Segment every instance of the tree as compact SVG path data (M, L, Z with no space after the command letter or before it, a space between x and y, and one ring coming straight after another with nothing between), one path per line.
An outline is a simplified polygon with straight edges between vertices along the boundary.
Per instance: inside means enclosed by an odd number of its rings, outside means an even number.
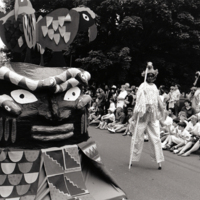
M44 0L39 1L33 0L32 3L36 11L36 16L44 15L52 10L63 7L70 9L79 5L85 5L91 8L97 15L96 21L98 28L98 36L94 42L90 43L87 40L87 34L82 33L78 35L68 52L64 52L67 63L71 63L76 67L82 67L90 71L93 79L104 83L107 79L110 84L115 83L121 83L127 82L138 85L142 82L141 72L145 69L147 61L152 61L155 68L159 69L159 74L157 84L164 84L169 86L172 84L178 83L183 86L182 89L188 89L193 83L195 71L199 70L200 62L199 58L200 52L200 4L198 0L94 0L54 0L50 1ZM10 1L7 0L7 8L12 8Z

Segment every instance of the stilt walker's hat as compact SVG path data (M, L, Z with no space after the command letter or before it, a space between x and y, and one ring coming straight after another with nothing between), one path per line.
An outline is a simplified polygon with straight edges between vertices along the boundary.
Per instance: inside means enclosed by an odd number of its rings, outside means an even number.
M155 78L158 74L158 70L157 69L155 70L153 66L153 63L152 62L148 62L147 64L147 68L148 68L147 74L151 74L149 73L154 74ZM142 72L142 76L145 77L145 74L146 70Z

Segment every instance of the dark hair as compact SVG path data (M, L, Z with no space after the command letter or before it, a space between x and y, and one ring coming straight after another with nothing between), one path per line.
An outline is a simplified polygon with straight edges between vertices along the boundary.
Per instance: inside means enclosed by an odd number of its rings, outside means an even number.
M184 101L184 103L187 102L191 105L190 106L192 105L191 101L187 99Z
M132 113L133 109L134 108L129 107L128 109L127 107L127 111L131 111Z
M115 102L114 98L110 98L110 101Z
M184 122L179 122L178 125L184 128L188 125Z
M174 120L173 118L173 122L177 123L178 125L179 121L179 118L175 118Z

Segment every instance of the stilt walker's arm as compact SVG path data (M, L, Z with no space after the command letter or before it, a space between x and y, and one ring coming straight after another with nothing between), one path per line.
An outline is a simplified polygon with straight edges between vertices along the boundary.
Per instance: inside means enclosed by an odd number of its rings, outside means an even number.
M130 156L129 165L129 170L131 167L132 161L134 149L134 146L136 138L138 126L140 115L139 117L139 113L138 113L135 126L134 133L131 140ZM144 82L146 82L147 75L148 69L148 64L145 72L145 75Z

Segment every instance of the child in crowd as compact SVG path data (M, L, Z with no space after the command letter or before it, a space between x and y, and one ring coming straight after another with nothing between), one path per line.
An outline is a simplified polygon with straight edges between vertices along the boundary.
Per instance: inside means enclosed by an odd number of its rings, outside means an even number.
M185 122L179 122L178 125L178 132L176 136L175 135L171 136L170 140L168 144L169 144L169 147L171 147L174 142L177 145L175 146L172 148L171 149L171 150L178 149L178 148L183 146L190 140L191 136L191 134L185 129L187 125Z
M107 129L107 124L109 123L113 123L115 120L114 109L109 108L108 110L108 114L102 116L101 119L100 123L99 124L96 128L103 129Z
M125 123L125 119L126 119L125 113L123 109L124 108L119 107L116 109L116 113L115 120L113 123L109 123L108 126L108 130L111 131L111 129L113 133L114 130L114 126L124 124Z
M177 153L179 154L177 155L188 156L189 156L191 152L193 152L199 149L200 145L199 141L200 137L200 123L198 121L198 117L195 115L194 114L191 118L191 121L189 122L190 126L188 126L188 131L189 131L191 135L191 139L186 143L184 147L180 149L174 150L176 154ZM191 149L188 151L186 150Z
M169 116L169 112L166 110L164 112L164 116L163 120L160 121L160 132L161 130L160 134L161 136L161 141L164 141L167 137L169 134L169 129L172 125L173 123L173 119Z
M95 118L95 114L97 110L97 103L95 102L93 102L91 107L88 109L89 113L89 120L93 120L91 119Z
M162 148L165 149L170 148L170 144L169 144L171 141L171 137L174 136L172 135L177 136L178 132L178 128L179 118L175 118L174 120L173 118L173 122L171 126L169 128L168 126L168 131L169 135L167 137L164 141L163 143L162 141Z
M113 126L112 129L108 129L110 132L115 133L121 133L125 131L126 131L126 130L129 125L129 120L132 116L133 112L133 109L132 108L128 108L127 112L128 112L126 117L125 118L124 123L118 123Z
M102 116L104 112L103 113L103 109L99 108L97 108L97 112L96 110L95 115L92 115L89 125L94 124L99 124L101 117Z

